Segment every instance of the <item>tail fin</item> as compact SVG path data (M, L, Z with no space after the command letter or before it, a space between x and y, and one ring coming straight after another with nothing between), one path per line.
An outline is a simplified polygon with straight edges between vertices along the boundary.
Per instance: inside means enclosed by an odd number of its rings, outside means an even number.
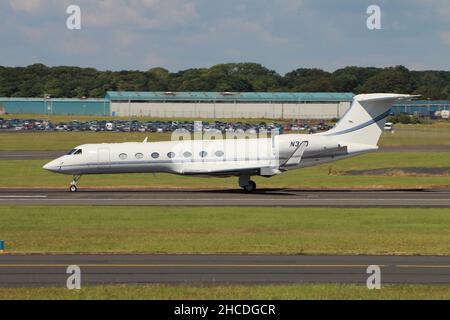
M387 118L389 114L393 103L398 100L412 98L417 96L398 94L363 94L355 96L352 104L350 108L333 129L324 133L325 136L335 136L341 141L376 146L378 142Z

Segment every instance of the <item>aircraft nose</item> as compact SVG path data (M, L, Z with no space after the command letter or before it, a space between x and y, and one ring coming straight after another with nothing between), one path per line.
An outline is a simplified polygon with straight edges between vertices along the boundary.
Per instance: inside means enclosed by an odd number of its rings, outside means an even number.
M51 172L55 172L59 171L61 166L59 165L58 161L54 160L46 164L42 167L43 169Z

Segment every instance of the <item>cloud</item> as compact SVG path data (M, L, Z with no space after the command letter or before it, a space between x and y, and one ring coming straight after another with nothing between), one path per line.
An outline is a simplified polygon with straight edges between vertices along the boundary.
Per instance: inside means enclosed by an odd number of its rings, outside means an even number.
M99 27L116 27L120 25L125 25L130 28L161 29L167 29L190 23L196 20L198 16L194 3L187 0L125 0L92 2L84 0L80 6L85 18L85 23L90 26Z
M208 24L194 34L188 36L184 36L177 38L180 42L192 45L218 44L227 46L229 47L237 43L241 43L245 46L250 43L255 44L255 42L261 45L266 46L285 45L289 43L289 39L285 37L276 35L267 30L259 21L246 20L237 18L228 18L213 24Z
M183 69L233 61L251 61L261 63L282 73L298 67L319 67L331 70L347 65L367 65L382 66L394 64L415 65L415 66L431 64L448 70L448 57L450 53L450 0L412 0L380 1L383 11L383 30L370 32L366 28L366 8L370 1L336 0L214 0L0 0L0 40L4 45L0 53L0 60L2 65L22 65L32 62L42 62L50 65L63 64L95 67L103 69L141 68L145 70L150 66L161 65L173 71ZM70 31L66 27L66 8L73 3L79 5L82 12L82 29ZM428 43L419 47L417 43Z
M100 0L96 1L86 0L9 0L10 7L15 12L38 16L45 12L51 13L53 17L60 16L64 16L67 7L75 3L81 8L84 24L93 27L114 27L126 25L131 28L164 29L180 26L194 21L199 17L194 2L190 0Z
M9 3L12 9L16 11L30 13L36 12L48 8L49 2L48 0L9 0Z

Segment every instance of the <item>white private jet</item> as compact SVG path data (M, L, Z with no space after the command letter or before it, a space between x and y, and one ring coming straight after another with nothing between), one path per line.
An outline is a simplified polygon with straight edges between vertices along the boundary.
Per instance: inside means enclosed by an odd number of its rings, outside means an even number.
M358 155L378 149L377 144L393 103L398 100L409 99L417 96L401 94L364 94L355 96L352 105L336 126L329 131L315 134L287 134L255 139L248 138L218 139L203 136L198 139L191 139L190 135L184 140L176 138L171 141L150 143L146 140L141 143L89 144L78 146L65 155L46 164L43 169L60 174L73 175L73 180L70 185L70 192L77 192L77 183L82 175L128 173L169 173L181 175L190 175L220 177L239 176L239 186L247 192L253 192L257 185L251 180L252 176L272 177L286 171L325 163Z

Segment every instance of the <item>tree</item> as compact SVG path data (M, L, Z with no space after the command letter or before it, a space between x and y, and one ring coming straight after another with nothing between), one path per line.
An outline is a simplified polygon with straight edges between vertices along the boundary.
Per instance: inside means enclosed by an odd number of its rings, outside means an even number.
M363 84L358 88L358 92L371 93L389 92L402 93L413 93L417 87L417 84L410 71L406 68L402 66L398 66L393 68L392 67L383 69L383 70L370 78Z
M217 91L221 92L228 91L242 92L247 91L259 91L263 92L284 91L315 92L315 91L364 93L377 92L395 92L421 94L424 98L437 99L450 99L450 71L410 71L402 66L385 68L361 67L352 66L336 70L332 73L319 69L300 68L287 73L283 76L257 63L228 63L213 66L209 68L194 68L172 73L163 68L153 68L145 72L139 71L99 71L93 68L83 68L66 66L48 67L42 64L36 64L25 67L0 67L0 96L13 97L43 97L45 93L57 97L104 97L107 91Z

